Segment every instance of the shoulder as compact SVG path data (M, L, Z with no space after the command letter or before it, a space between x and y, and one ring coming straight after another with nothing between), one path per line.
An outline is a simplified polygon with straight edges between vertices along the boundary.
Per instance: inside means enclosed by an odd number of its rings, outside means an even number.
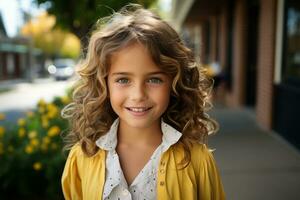
M100 166L104 165L105 161L105 151L101 149L100 148L96 154L92 156L88 156L83 152L80 144L78 143L76 143L71 149L68 156L65 166L65 169L69 168L71 170L76 170L79 174L80 176L86 174L86 171L90 168L96 165L99 166Z
M191 154L192 155L197 156L195 155L204 156L210 154L211 154L212 150L210 150L206 144L198 143L199 142L196 142L192 143L192 144L190 148Z
M199 167L199 165L204 165L202 164L210 162L208 163L214 162L213 153L212 155L212 150L208 148L206 144L204 144L197 142L193 142L188 148L190 152L191 164L195 167ZM178 144L174 145L172 149L173 153L175 153L177 158L183 158L185 155L185 149L182 144L176 143Z
M76 161L77 163L86 162L90 160L99 159L104 158L105 154L104 150L100 149L98 151L95 155L91 156L87 156L83 151L80 144L78 143L76 143L71 149L68 156L68 160Z
M190 149L191 155L191 161L193 165L199 169L215 167L215 160L213 154L213 150L209 149L207 145L205 144L197 143L193 143L193 144Z
M70 150L68 157L71 158L79 156L82 156L83 154L83 150L82 152L81 147L79 143L75 143L77 144L74 144L72 148Z
M65 166L65 168L76 169L79 167L82 162L84 158L84 154L79 143L75 143L71 149L70 149Z

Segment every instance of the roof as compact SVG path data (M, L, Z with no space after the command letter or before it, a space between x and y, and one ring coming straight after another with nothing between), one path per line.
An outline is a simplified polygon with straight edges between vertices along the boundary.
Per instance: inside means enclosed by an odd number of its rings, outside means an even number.
M0 13L0 36L7 36L7 35L4 25L1 12Z

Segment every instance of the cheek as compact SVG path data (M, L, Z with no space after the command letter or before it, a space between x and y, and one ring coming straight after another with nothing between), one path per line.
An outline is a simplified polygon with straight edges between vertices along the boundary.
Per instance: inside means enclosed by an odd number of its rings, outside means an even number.
M110 101L113 103L117 103L122 101L123 97L123 96L122 92L118 92L117 90L111 90L110 93Z
M117 104L122 101L122 94L123 96L122 92L121 92L115 87L110 84L108 85L109 91L109 98L112 106L115 106L113 105Z
M170 89L166 87L167 88L162 88L159 90L158 90L151 92L153 94L153 98L155 98L157 102L162 103L160 104L164 107L167 107L169 102L170 96Z

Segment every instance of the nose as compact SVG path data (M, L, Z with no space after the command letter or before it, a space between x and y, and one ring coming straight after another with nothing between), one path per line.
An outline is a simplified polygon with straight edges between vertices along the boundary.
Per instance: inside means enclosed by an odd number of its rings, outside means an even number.
M135 84L132 88L130 96L131 96L131 100L134 101L142 101L147 99L147 92L146 88L143 83L137 83L139 84Z

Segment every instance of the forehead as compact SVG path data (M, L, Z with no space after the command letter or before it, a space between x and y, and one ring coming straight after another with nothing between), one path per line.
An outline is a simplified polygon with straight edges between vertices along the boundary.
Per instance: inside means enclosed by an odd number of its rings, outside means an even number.
M143 44L136 42L134 43L129 45L112 54L110 58L110 65L109 74L117 72L129 72L135 74L141 74L150 73L156 71L162 71L162 70L153 60L151 56L151 55L147 49Z

